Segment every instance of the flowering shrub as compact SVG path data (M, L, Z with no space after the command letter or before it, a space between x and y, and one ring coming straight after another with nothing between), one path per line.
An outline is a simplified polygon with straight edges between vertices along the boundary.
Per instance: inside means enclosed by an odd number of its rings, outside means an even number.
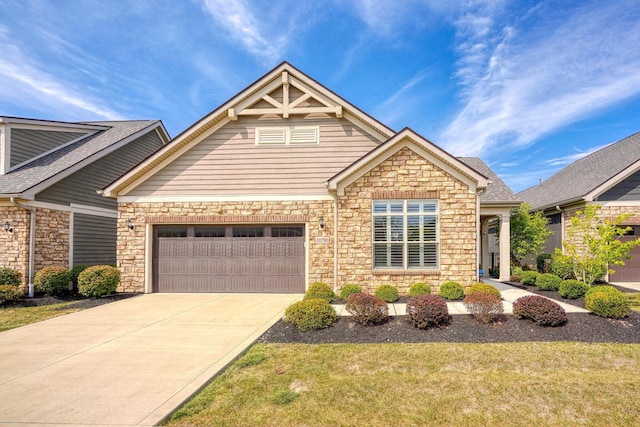
M532 296L526 296L519 298L513 302L513 313L517 319L530 319L540 326L558 326L564 324L568 320L564 309L555 302L546 298L541 296L534 295Z
M501 300L496 295L483 292L476 292L467 295L464 299L463 302L465 306L475 319L483 323L489 323L498 319L503 312L503 305Z
M389 316L387 303L381 299L368 293L361 292L350 295L346 302L345 309L351 314L354 321L363 325L375 325L385 322Z
M443 298L450 300L461 300L464 296L464 290L462 286L457 282L449 281L441 284L439 295Z
M451 324L451 317L448 313L448 309L446 301L442 297L435 295L419 295L411 298L408 302L406 308L406 320L412 325L423 330L430 327L443 327Z
M410 287L409 292L409 296L414 296L427 294L431 294L431 288L428 284L424 283L415 283Z
M346 301L350 295L354 294L355 293L362 292L362 290L360 286L356 284L347 284L342 287L342 288L340 292L340 297L341 299Z
M328 302L330 302L336 298L336 296L332 288L328 285L322 282L316 282L311 284L305 294L303 299L322 299Z
M562 283L562 279L558 276L554 274L550 273L544 273L546 274L541 274L537 277L536 282L536 286L541 290L554 291L558 291L561 283Z
M564 280L560 285L559 289L559 293L562 297L570 299L574 299L582 297L591 287L587 284L581 281L577 280Z
M326 328L331 326L336 322L338 317L334 308L330 303L323 299L315 298L317 299L306 299L295 303L289 306L285 311L284 321L294 324L299 330L304 331L314 330Z
M497 288L492 285L483 283L475 283L467 290L467 296L476 293L487 293L495 296L499 299L501 299L501 292Z
M388 303L394 302L398 300L399 296L397 288L391 285L380 285L376 290L375 295L379 298Z

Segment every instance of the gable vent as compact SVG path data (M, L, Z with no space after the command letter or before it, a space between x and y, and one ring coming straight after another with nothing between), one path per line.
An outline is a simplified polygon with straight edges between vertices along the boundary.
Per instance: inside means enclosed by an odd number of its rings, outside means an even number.
M304 127L282 127L260 128L256 128L255 135L256 141L256 145L272 145L279 144L283 145L304 144L319 144L319 126L306 126Z

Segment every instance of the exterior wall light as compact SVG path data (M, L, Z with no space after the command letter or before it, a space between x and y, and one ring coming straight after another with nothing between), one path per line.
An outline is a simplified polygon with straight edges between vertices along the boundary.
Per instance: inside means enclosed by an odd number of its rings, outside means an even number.
M325 221L323 217L319 217L318 220L318 222L320 229L324 230L325 226Z
M133 230L134 229L134 225L130 218L129 217L126 221L126 225L129 230Z
M12 233L14 230L10 223L7 220L3 225L4 230L9 233Z

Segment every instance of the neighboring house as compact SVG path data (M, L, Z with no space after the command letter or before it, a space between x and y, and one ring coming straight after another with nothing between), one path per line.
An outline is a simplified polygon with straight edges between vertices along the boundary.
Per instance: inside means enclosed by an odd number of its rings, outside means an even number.
M0 267L8 267L22 272L25 283L32 283L34 273L45 266L60 265L71 267L80 264L114 263L116 258L116 237L117 203L98 194L102 188L168 142L169 136L160 121L120 121L73 123L0 116L0 232L1 249L0 254Z
M549 220L549 227L553 232L548 241L545 252L553 253L555 248L562 248L562 242L567 235L567 228L570 224L570 218L587 205L600 205L600 219L612 219L623 213L632 214L623 224L632 227L632 232L620 239L633 239L640 236L640 133L636 133L572 163L538 185L518 193L518 197L532 205L534 210L543 211ZM614 266L615 272L608 280L620 282L640 281L640 248L636 248L632 253L633 259L625 261L625 266Z
M509 208L518 204L514 193L479 159L454 157L408 128L396 133L290 65L283 63L183 132L170 143L104 189L104 195L118 199L120 218L118 225L118 265L122 272L121 290L144 292L304 292L309 284L320 280L338 289L346 283L357 283L370 291L381 284L394 284L405 293L413 282L426 282L436 286L451 279L469 285L477 280L480 258L480 227L498 215L508 231ZM502 234L503 278L509 278L509 233ZM133 230L126 227L127 220L134 224Z

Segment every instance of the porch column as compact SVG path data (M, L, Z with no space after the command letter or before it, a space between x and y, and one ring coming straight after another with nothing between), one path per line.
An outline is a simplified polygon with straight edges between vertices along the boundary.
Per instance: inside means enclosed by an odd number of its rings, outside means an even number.
M500 215L501 220L500 229L500 270L499 281L508 281L510 277L510 212L508 210Z
M480 263L484 271L485 277L489 277L489 269L491 266L490 252L489 243L488 227L489 219L485 218L481 220L481 258Z

